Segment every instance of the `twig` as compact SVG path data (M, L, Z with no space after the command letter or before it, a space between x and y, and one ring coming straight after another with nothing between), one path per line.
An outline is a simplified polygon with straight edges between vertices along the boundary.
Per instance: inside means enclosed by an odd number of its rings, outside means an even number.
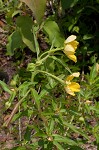
M30 91L29 89L28 91L24 96L15 106L12 112L11 113L10 117L8 119L4 124L5 127L8 127L13 117L17 111L20 105L29 93Z

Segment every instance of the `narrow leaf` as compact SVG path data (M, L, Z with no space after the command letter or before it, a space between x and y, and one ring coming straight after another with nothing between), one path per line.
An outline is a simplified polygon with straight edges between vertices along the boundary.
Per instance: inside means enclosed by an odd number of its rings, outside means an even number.
M53 134L54 138L54 141L58 142L62 142L68 144L69 145L73 145L71 146L76 145L77 145L77 143L69 138L61 136L57 134Z
M4 90L5 91L9 93L10 94L12 94L12 91L8 88L7 84L0 80L0 84L1 86Z
M64 150L64 149L58 142L54 141L53 140L53 144L60 150Z

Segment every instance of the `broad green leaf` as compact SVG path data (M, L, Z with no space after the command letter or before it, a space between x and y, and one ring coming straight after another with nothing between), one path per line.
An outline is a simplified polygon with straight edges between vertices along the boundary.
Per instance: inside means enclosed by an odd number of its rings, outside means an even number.
M61 0L61 2L63 9L67 9L72 7L80 0Z
M11 56L14 54L14 50L15 50L19 48L23 48L24 44L22 40L22 37L19 31L17 30L13 32L8 38L7 50L7 54Z
M29 7L34 14L35 17L39 25L40 25L43 19L44 14L46 5L46 0L20 0L23 2Z
M35 52L35 48L34 37L32 33L33 21L27 16L19 16L16 21L18 27L19 27L21 35L22 35L22 39L24 43L28 46L31 51Z
M59 28L56 22L54 21L46 21L43 28L45 32L48 36L51 44L53 47L62 47L64 43L65 40L59 29Z

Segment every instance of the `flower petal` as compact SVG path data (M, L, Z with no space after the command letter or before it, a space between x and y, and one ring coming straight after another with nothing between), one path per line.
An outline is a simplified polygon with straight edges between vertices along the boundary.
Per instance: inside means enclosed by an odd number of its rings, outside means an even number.
M76 50L79 43L80 42L75 41L71 41L73 42L70 42L71 46L74 46L72 47Z
M67 57L72 60L76 63L77 61L77 57L74 55L68 55Z
M66 44L75 40L76 38L76 36L74 35L69 36L65 41L65 45Z
M67 44L64 49L64 53L67 55L71 55L75 53L75 50L72 45L68 44Z
M79 77L80 73L78 72L76 72L72 74L67 76L66 80L68 84L68 81L70 81L75 77Z
M72 84L68 85L68 89L69 87L71 91L75 92L79 92L80 90L80 85L79 84L75 82L71 82L71 83Z
M72 80L74 77L73 75L68 75L70 76L67 76L66 80L67 82Z
M78 72L76 72L72 74L74 77L79 77L80 73Z
M71 91L69 87L65 87L66 92L71 95L74 96L75 96L75 93L72 91Z

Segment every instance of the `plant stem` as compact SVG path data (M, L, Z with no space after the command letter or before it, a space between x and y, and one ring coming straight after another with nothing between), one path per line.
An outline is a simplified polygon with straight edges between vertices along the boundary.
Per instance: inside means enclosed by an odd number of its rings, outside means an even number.
M65 85L65 82L61 79L52 74L45 71L37 70L37 71L45 74L48 75L58 81L62 84Z
M55 53L53 52L59 51L65 48L63 47L59 47L61 48L52 49L48 51L47 51L40 56L39 59L40 59L46 54Z
M7 122L4 123L4 126L7 127L8 127L13 117L17 111L20 105L27 96L29 94L30 90L30 88L25 95L24 94L24 98L23 96L22 98L15 106L12 112L11 113L10 117L8 118Z

